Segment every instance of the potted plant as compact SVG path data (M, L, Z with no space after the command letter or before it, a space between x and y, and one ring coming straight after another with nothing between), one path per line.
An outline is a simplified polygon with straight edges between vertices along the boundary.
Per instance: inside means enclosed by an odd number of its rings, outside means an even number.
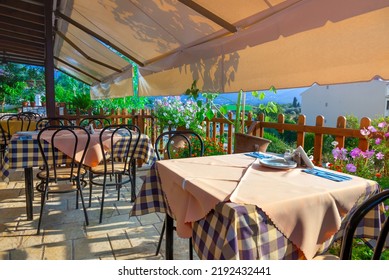
M42 94L40 98L41 104L44 108L46 105L46 95L44 94Z
M179 97L165 97L161 99L156 99L154 103L154 109L153 114L156 119L157 125L162 129L172 128L179 129L185 129L192 130L199 133L203 134L202 123L204 120L205 116L202 111L198 104L191 99L187 99L186 101L182 101Z

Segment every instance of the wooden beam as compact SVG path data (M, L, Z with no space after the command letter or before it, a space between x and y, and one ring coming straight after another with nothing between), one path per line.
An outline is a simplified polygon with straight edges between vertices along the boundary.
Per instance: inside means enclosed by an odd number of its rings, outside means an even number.
M46 112L48 117L55 117L56 113L55 98L54 70L54 44L53 25L52 27L53 19L53 0L44 0L44 12L45 18L44 22L45 28L45 36L46 40L45 47L45 64L44 62L45 70L45 82L46 88L45 86L46 92L45 91L46 98Z
M91 86L91 84L73 75L69 73L66 70L62 69L58 68L60 67L56 67L54 68L61 72L67 75L76 80L86 84L90 86Z
M178 0L178 1L200 14L219 25L220 26L232 33L233 33L237 32L237 28L235 26L223 19L218 16L195 2L191 0Z
M54 58L58 61L75 70L78 72L79 72L89 77L98 82L101 82L101 80L88 73L77 67L58 57L54 56Z
M14 33L22 35L26 35L32 38L43 39L44 37L44 33L41 31L32 30L26 29L22 27L18 26L14 26L7 23L2 23L0 26L0 30L4 30L7 31L12 30Z
M88 60L107 68L108 68L116 72L120 73L124 72L122 70L107 64L97 60L91 57L80 48L73 42L65 36L62 32L58 31L56 31L56 34L71 46L76 50L83 56Z
M0 7L8 7L8 8L26 12L33 14L39 15L43 15L44 13L44 9L43 5L39 5L29 2L20 1L10 0L0 0Z
M0 34L0 40L2 40L14 43L26 44L30 47L42 47L43 50L44 44L35 42L33 42L26 40L13 37L7 36Z
M21 59L13 58L8 60L8 58L7 57L7 62L15 63L20 64L32 65L37 66L44 66L44 60L37 60L25 59Z
M4 15L10 18L13 18L22 21L35 24L42 26L44 25L44 19L43 15L36 15L28 13L24 11L15 10L7 7L1 7L0 12L1 15Z
M119 47L112 43L110 41L91 30L79 23L67 16L63 14L57 10L55 13L55 15L78 28L86 33L102 42L107 45L111 47L120 53L140 66L143 67L144 65L143 63Z
M27 42L28 43L36 43L40 45L43 45L44 43L44 38L38 38L30 37L29 35L21 34L7 30L3 30L0 26L0 36L9 37L7 38L12 38Z
M15 42L7 39L3 39L1 40L0 41L0 45L4 45L6 46L20 48L26 50L28 50L32 52L44 52L44 47L42 46L29 46L29 45L25 43Z
M20 27L30 30L37 31L43 31L44 29L44 27L42 25L24 21L10 17L1 13L1 9L0 11L0 24L1 24L5 23L13 26Z
M26 54L36 54L44 56L44 49L42 49L38 50L29 48L28 45L21 45L13 44L9 42L0 41L0 48L6 50L4 51L8 51L8 50Z
M44 55L32 54L24 54L13 51L5 51L6 57L11 57L23 59L30 59L28 58L39 60L44 60Z

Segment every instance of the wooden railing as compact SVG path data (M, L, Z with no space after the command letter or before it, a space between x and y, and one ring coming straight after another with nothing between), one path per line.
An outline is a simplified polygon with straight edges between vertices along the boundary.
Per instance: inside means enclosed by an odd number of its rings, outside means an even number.
M338 147L344 147L346 137L359 138L359 148L365 151L368 147L368 142L360 133L360 129L356 129L346 128L346 118L343 116L338 117L336 127L324 127L324 116L316 116L316 123L314 126L306 125L306 116L300 115L296 124L285 123L285 116L282 114L278 115L278 122L266 122L264 113L257 116L248 113L243 125L244 130L248 134L263 137L266 129L275 129L281 133L288 131L293 131L297 133L296 146L304 146L305 137L306 133L314 133L314 139L313 156L316 163L322 163L323 143L323 139L324 135L332 135L338 143ZM109 112L100 111L99 115L93 115L95 117L105 117L110 119L112 123L127 123L130 119L133 124L138 125L143 133L147 134L153 142L162 129L157 127L155 119L150 110L134 110L130 111L124 110L113 110ZM234 122L233 115L230 111L226 118L216 118L205 121L205 132L207 137L220 141L220 139L224 139L226 146L227 153L233 153L233 148ZM66 107L61 115L78 124L82 118L92 115L91 111L83 114L78 108L74 114L69 114ZM370 118L362 118L360 122L360 128L366 128L372 124Z

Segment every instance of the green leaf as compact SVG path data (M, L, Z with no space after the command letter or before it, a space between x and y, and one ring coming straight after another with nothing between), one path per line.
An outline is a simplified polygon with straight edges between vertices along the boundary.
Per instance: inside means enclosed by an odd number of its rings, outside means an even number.
M265 93L263 92L261 92L259 97L261 101L262 100L265 98Z
M215 116L212 110L208 110L206 113L206 117L210 120L212 120L214 117Z

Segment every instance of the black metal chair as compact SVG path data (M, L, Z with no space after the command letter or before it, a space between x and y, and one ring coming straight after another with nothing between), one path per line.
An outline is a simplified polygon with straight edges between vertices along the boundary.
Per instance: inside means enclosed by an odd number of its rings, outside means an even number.
M327 254L319 255L314 258L316 260L351 260L352 258L353 241L355 232L361 220L365 217L367 213L375 207L379 207L380 204L389 199L389 188L378 193L373 195L356 208L349 218L346 224L344 229L340 252L339 257L331 254ZM372 257L373 260L379 260L381 256L383 250L386 244L386 240L388 236L389 230L389 219L387 216L383 223L377 239L375 245Z
M89 173L90 194L89 197L89 206L91 205L92 187L94 185L98 185L102 186L102 190L101 205L99 223L102 222L104 203L106 187L115 186L117 191L117 200L120 200L120 190L123 185L130 183L133 191L135 191L135 178L131 171L132 169L132 164L135 164L134 159L134 154L140 138L140 129L135 125L119 124L121 125L108 125L102 129L99 135L99 140L103 156L103 160L98 166L90 168ZM125 142L119 139L125 137Z
M16 133L16 131L19 131L27 130L29 129L24 129L24 125L25 119L20 117L18 114L12 114L14 115L9 115L6 120L7 120L7 126L8 136L8 140L10 140L12 136L12 123L15 122L19 122L19 124L15 126L13 126ZM29 120L25 120L28 122L27 126L29 126Z
M360 222L365 216L369 211L389 198L389 189L386 189L375 195L371 197L361 204L352 215L346 226L344 231L341 249L340 254L340 259L347 260L351 260L353 237L357 227ZM389 219L387 216L385 221L378 236L373 255L372 260L379 260L387 238L389 231Z
M8 142L8 137L1 124L0 125L0 161L4 158L6 149Z
M37 121L36 126L36 130L40 130L46 127L51 126L73 126L73 125L70 120L64 117L45 117L47 118L42 118Z
M63 193L76 192L76 207L78 210L78 197L81 198L86 224L89 225L88 217L84 201L82 190L87 184L84 178L88 171L83 167L82 163L85 157L90 140L90 135L85 128L72 126L48 126L40 131L38 135L38 146L44 162L44 167L37 173L37 177L40 181L35 188L41 193L41 208L37 231L37 234L40 234L41 223L45 204L49 194L59 194ZM67 144L71 147L72 154L70 158L70 162L63 164L58 161L60 152L56 147L56 143L60 137L65 137L66 134ZM86 137L80 142L80 137Z
M172 159L179 149L181 150L181 154L185 157L202 156L204 155L204 144L203 140L199 134L193 131L187 130L169 131L163 133L158 136L155 142L155 149L156 155L158 160L165 159ZM159 253L163 238L164 233L168 224L172 224L173 220L167 213L165 219L165 220L162 228L156 252L157 256ZM189 240L189 257L192 261L193 257L193 252L192 237ZM166 252L167 256L169 255L169 260L173 255L173 240L169 240L171 247L171 252ZM197 142L199 146L195 149L200 151L194 155L193 149ZM175 228L173 225L173 231Z
M92 124L94 129L100 129L111 124L111 122L108 118L100 117L95 117L97 118L92 117L82 118L79 124L80 126L85 127L89 126Z

